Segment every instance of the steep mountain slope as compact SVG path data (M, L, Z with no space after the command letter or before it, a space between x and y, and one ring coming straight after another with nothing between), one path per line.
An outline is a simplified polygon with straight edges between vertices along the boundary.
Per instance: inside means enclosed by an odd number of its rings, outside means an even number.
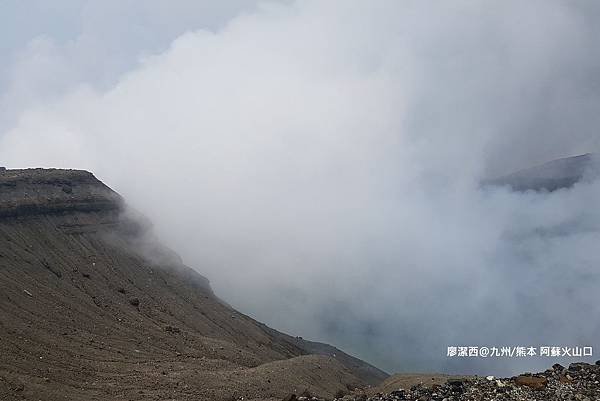
M504 185L509 186L516 191L521 191L532 190L537 191L546 190L551 192L559 189L572 187L576 183L586 179L594 179L600 176L600 156L593 154L586 154L578 156L559 159L551 161L541 165L516 172L506 176L487 181L485 184L492 185Z
M0 170L0 358L0 400L146 400L150 399L213 400L280 398L289 393L306 390L329 398L339 391L380 381L386 377L385 373L330 346L309 342L277 332L232 309L213 294L207 279L182 264L179 258L152 238L147 223L127 211L120 196L83 170Z

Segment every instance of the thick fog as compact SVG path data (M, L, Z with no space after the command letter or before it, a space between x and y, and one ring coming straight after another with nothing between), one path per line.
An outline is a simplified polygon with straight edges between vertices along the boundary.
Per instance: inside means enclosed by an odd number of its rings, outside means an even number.
M505 373L544 368L559 360L535 357L510 359L446 358L447 345L505 346L595 346L600 353L597 291L600 284L600 182L590 182L552 193L514 193L505 188L481 188L480 181L559 157L600 151L600 46L600 3L581 1L502 1L476 2L466 1L307 1L276 3L229 2L213 13L175 1L177 8L151 7L135 12L142 2L127 2L122 16L119 3L80 10L64 1L74 18L72 31L26 31L17 45L4 46L11 62L2 69L0 160L9 167L47 166L89 169L153 221L158 236L210 280L217 294L240 310L282 331L331 343L389 371L431 371Z

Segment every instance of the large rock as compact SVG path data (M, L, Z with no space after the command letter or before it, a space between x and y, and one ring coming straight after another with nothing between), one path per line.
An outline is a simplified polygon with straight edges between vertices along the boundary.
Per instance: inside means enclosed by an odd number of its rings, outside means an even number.
M548 380L544 377L531 376L527 375L523 375L515 378L515 383L519 385L524 386L531 388L535 390L542 390L548 385Z

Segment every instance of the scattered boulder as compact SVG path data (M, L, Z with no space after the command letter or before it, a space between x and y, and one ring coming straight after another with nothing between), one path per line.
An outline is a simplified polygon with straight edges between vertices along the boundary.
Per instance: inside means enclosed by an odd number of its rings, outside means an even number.
M588 367L589 365L589 364L581 362L577 363L573 363L569 365L568 370L572 372L577 371L579 371Z
M135 297L134 298L130 298L129 301L130 304L135 307L139 307L140 303L140 302L139 298Z
M522 386L526 386L535 390L541 390L545 388L548 383L547 379L543 377L539 377L526 375L522 375L515 378L515 383Z
M447 382L447 384L453 387L462 387L464 383L464 380L460 379L449 379Z
M568 383L572 382L572 378L568 375L562 374L559 377L559 382L562 383Z
M164 327L166 332L175 333L180 333L181 330L177 327L168 325Z

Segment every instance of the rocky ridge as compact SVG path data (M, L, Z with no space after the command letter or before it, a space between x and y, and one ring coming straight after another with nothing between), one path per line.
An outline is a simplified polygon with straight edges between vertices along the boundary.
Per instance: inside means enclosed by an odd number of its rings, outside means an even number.
M545 191L552 192L560 189L569 188L580 182L597 180L600 175L600 158L599 154L589 153L583 155L568 157L550 161L541 165L518 171L508 175L489 180L483 182L483 186L509 186L512 190L521 192L526 191Z
M183 263L175 253L162 245L152 234L150 224L128 209L119 195L86 171L50 169L0 170L0 367L0 400L87 400L190 400L278 399L291 392L306 390L331 399L338 391L381 382L387 374L328 345L308 342L277 331L233 309L214 294L207 279Z

